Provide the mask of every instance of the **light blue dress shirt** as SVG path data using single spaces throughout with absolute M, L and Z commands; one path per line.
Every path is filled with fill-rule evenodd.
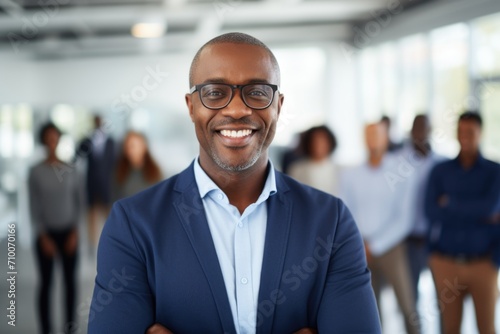
M 197 157 L 194 167 L 195 178 L 204 207 L 208 223 L 220 265 L 237 333 L 242 334 L 252 334 L 256 332 L 257 307 L 267 222 L 267 209 L 266 200 L 277 192 L 274 167 L 270 162 L 268 175 L 262 192 L 257 201 L 246 208 L 242 215 L 237 208 L 229 203 L 228 197 L 224 193 L 210 178 L 201 167 Z
M 414 200 L 413 184 L 417 180 L 413 176 L 415 172 L 404 158 L 393 154 L 386 154 L 379 167 L 373 167 L 366 163 L 356 167 L 344 170 L 340 178 L 340 196 L 346 203 L 354 217 L 363 238 L 368 244 L 373 256 L 381 256 L 404 240 L 411 233 L 415 207 Z

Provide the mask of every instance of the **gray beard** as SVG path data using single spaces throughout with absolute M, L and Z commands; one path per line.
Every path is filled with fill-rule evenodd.
M 259 150 L 246 164 L 234 166 L 229 165 L 225 163 L 216 155 L 214 150 L 212 150 L 211 155 L 214 162 L 222 169 L 229 172 L 241 172 L 246 170 L 254 165 L 260 157 L 262 152 L 261 148 Z

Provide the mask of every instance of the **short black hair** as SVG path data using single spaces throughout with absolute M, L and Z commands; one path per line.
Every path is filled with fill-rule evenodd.
M 412 128 L 413 128 L 418 120 L 422 120 L 426 121 L 428 125 L 430 125 L 430 121 L 429 116 L 425 113 L 422 113 L 418 114 L 414 117 L 413 122 Z
M 329 154 L 333 153 L 337 147 L 337 141 L 336 137 L 332 131 L 325 125 L 320 126 L 312 127 L 304 133 L 303 142 L 303 148 L 304 154 L 308 157 L 310 157 L 312 152 L 311 146 L 313 141 L 314 134 L 318 132 L 322 132 L 326 134 L 329 141 L 330 147 Z
M 414 121 L 418 119 L 424 119 L 428 121 L 429 119 L 429 118 L 428 114 L 424 113 L 420 113 L 416 115 L 415 114 Z
M 466 111 L 459 116 L 459 122 L 462 121 L 471 121 L 476 122 L 479 126 L 481 129 L 483 123 L 482 119 L 478 111 L 468 110 L 470 111 Z
M 45 137 L 46 133 L 50 130 L 55 130 L 58 134 L 60 137 L 62 134 L 62 133 L 60 129 L 53 123 L 51 122 L 47 122 L 40 128 L 39 135 L 39 140 L 41 144 L 45 145 Z
M 387 123 L 389 127 L 391 124 L 391 118 L 388 116 L 384 114 L 381 118 L 380 121 L 380 122 L 385 123 Z
M 264 49 L 268 54 L 274 67 L 278 74 L 278 79 L 280 76 L 280 71 L 278 63 L 273 53 L 263 42 L 256 38 L 247 34 L 242 33 L 238 32 L 231 32 L 216 37 L 212 39 L 206 43 L 198 50 L 193 59 L 190 67 L 189 78 L 189 87 L 192 87 L 194 84 L 193 80 L 194 72 L 197 67 L 201 53 L 207 47 L 212 45 L 228 43 L 231 44 L 241 44 L 258 46 Z

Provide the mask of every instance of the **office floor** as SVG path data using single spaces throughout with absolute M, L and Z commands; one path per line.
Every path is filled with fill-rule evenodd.
M 16 308 L 16 326 L 12 327 L 7 324 L 6 314 L 8 286 L 6 279 L 6 265 L 0 268 L 0 297 L 2 314 L 0 318 L 0 334 L 37 334 L 38 322 L 35 316 L 35 291 L 38 277 L 34 269 L 35 265 L 32 250 L 27 247 L 18 247 L 17 257 Z M 83 334 L 87 332 L 87 325 L 90 301 L 96 272 L 95 267 L 95 254 L 89 251 L 86 241 L 82 241 L 80 249 L 79 268 L 79 296 L 76 311 L 79 323 L 79 327 L 76 333 Z M 420 286 L 420 299 L 418 307 L 421 316 L 424 334 L 439 334 L 439 313 L 436 303 L 431 274 L 427 271 L 423 273 Z M 382 313 L 384 329 L 384 334 L 399 334 L 405 333 L 403 321 L 393 293 L 391 289 L 385 289 L 382 294 Z M 63 334 L 62 322 L 64 313 L 61 305 L 62 297 L 62 274 L 59 268 L 56 268 L 55 277 L 56 281 L 53 287 L 53 323 L 59 325 L 52 334 Z M 473 334 L 477 332 L 473 307 L 470 299 L 466 301 L 462 326 L 462 333 Z M 1 263 L 6 264 L 6 254 L 3 250 L 7 249 L 6 239 L 0 242 L 1 255 Z M 496 328 L 500 330 L 500 299 L 497 307 Z

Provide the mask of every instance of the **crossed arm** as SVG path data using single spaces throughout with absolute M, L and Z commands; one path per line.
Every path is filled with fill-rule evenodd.
M 118 201 L 104 229 L 99 250 L 98 272 L 92 305 L 89 316 L 89 333 L 101 333 L 107 331 L 114 333 L 144 332 L 148 334 L 172 334 L 171 330 L 156 322 L 152 302 L 152 296 L 147 284 L 146 269 L 143 264 L 142 254 L 133 240 L 133 233 L 124 209 Z M 362 240 L 351 216 L 346 207 L 338 201 L 338 224 L 334 236 L 325 285 L 323 289 L 317 317 L 316 328 L 291 328 L 297 334 L 308 334 L 329 332 L 334 328 L 340 332 L 380 333 L 380 325 L 374 297 L 370 283 L 370 275 L 367 269 Z M 128 304 L 135 307 L 121 307 Z M 363 316 L 363 321 L 359 321 L 359 316 Z

